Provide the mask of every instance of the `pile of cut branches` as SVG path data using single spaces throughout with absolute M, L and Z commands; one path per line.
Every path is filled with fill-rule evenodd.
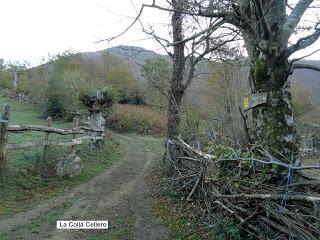
M 303 179 L 298 173 L 308 169 L 320 170 L 320 166 L 292 166 L 275 159 L 261 147 L 257 147 L 244 151 L 237 150 L 221 145 L 212 145 L 200 150 L 192 147 L 182 140 L 176 140 L 168 140 L 168 144 L 179 150 L 182 155 L 177 159 L 169 159 L 175 170 L 174 179 L 188 195 L 186 201 L 195 201 L 206 211 L 207 215 L 218 213 L 232 217 L 246 233 L 254 239 L 320 239 L 320 181 Z M 210 229 L 209 224 L 202 229 Z

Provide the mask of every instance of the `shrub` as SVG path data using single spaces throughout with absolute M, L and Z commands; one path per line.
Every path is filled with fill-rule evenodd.
M 151 134 L 164 135 L 166 130 L 166 118 L 164 114 L 155 110 L 151 106 L 146 106 L 130 105 L 116 104 L 114 110 L 111 114 L 107 119 L 107 126 L 119 132 L 135 132 L 145 134 Z
M 63 118 L 67 119 L 69 117 L 69 113 L 76 110 L 79 110 L 80 106 L 80 102 L 79 97 L 82 91 L 86 89 L 86 85 L 81 83 L 85 83 L 86 78 L 85 74 L 81 71 L 80 66 L 80 55 L 72 55 L 72 53 L 67 52 L 58 56 L 50 62 L 51 66 L 51 70 L 49 74 L 48 79 L 47 86 L 45 90 L 44 101 L 43 108 L 44 106 L 44 112 L 48 115 L 55 118 Z
M 239 240 L 241 239 L 240 230 L 238 226 L 233 223 L 231 219 L 228 219 L 222 215 L 218 215 L 216 216 L 216 220 L 214 223 L 212 227 L 211 234 L 213 240 Z
M 138 105 L 145 105 L 146 103 L 146 102 L 144 97 L 137 94 L 136 95 L 122 99 L 118 102 L 121 104 L 125 104 Z

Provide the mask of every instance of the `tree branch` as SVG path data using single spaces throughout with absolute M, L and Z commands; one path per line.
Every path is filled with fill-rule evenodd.
M 255 0 L 256 4 L 255 5 L 257 9 L 257 12 L 261 21 L 266 39 L 270 39 L 271 35 L 271 32 L 270 27 L 265 16 L 264 10 L 263 7 L 261 0 Z
M 211 155 L 195 149 L 191 146 L 186 143 L 181 139 L 179 137 L 178 141 L 174 141 L 174 143 L 178 144 L 183 147 L 194 153 L 205 160 L 213 161 L 243 161 L 256 162 L 267 165 L 276 165 L 281 166 L 286 168 L 290 168 L 293 170 L 297 170 L 316 169 L 320 170 L 320 165 L 313 165 L 297 166 L 289 165 L 272 158 L 270 160 L 266 159 L 259 159 L 252 157 L 244 158 L 240 157 L 232 158 L 218 158 L 217 156 Z
M 162 38 L 156 35 L 154 30 L 151 27 L 150 31 L 149 31 L 144 28 L 143 27 L 143 32 L 153 37 L 154 40 L 159 43 L 170 57 L 173 58 L 173 54 L 167 49 L 168 48 L 165 46 L 170 44 L 169 40 Z M 164 42 L 166 43 L 163 43 Z
M 316 53 L 320 51 L 320 49 L 318 49 L 308 54 L 298 58 L 292 59 L 291 62 L 292 63 L 299 61 L 307 57 L 311 56 Z
M 310 5 L 313 1 L 314 0 L 299 0 L 298 4 L 296 5 L 290 14 L 283 26 L 280 34 L 280 38 L 282 42 L 287 42 L 290 37 L 293 33 L 299 22 L 300 22 L 301 18 Z
M 96 43 L 99 43 L 105 41 L 111 41 L 123 35 L 137 22 L 140 18 L 143 12 L 145 5 L 143 4 L 140 9 L 139 13 L 138 14 L 127 28 L 117 35 L 113 37 L 108 38 L 97 41 Z
M 302 38 L 297 41 L 297 43 L 289 47 L 288 48 L 286 52 L 286 53 L 288 57 L 294 53 L 307 47 L 311 45 L 317 41 L 319 39 L 320 35 L 320 29 L 316 29 L 316 31 L 312 34 Z
M 302 63 L 300 64 L 296 63 L 298 64 L 293 64 L 292 66 L 292 70 L 297 69 L 308 69 L 320 72 L 320 67 L 308 64 L 302 64 Z
M 283 194 L 229 194 L 231 195 L 223 194 L 214 194 L 213 196 L 217 198 L 232 199 L 240 198 L 241 199 L 262 199 L 260 200 L 269 199 L 277 200 L 279 199 L 283 199 Z M 306 195 L 308 196 L 302 195 L 288 195 L 288 200 L 304 201 L 315 202 L 319 202 L 320 200 L 320 196 L 312 196 Z
M 226 22 L 224 20 L 220 20 L 220 21 L 204 30 L 189 37 L 184 39 L 184 40 L 176 42 L 170 43 L 167 45 L 169 47 L 174 46 L 181 43 L 185 43 L 194 39 L 208 32 L 212 32 L 211 33 L 217 29 Z
M 156 5 L 142 4 L 146 7 L 156 8 L 160 10 L 171 12 L 176 12 L 187 15 L 196 16 L 206 17 L 215 18 L 213 17 L 220 18 L 226 18 L 232 16 L 232 12 L 225 11 L 217 12 L 211 12 L 207 11 L 203 12 L 200 11 L 196 12 L 185 11 L 183 10 L 171 9 L 163 7 Z
M 196 64 L 200 61 L 208 54 L 218 49 L 224 45 L 230 42 L 237 40 L 236 37 L 239 35 L 235 35 L 232 39 L 226 40 L 216 45 L 215 43 L 213 47 L 211 47 L 210 48 L 209 43 L 207 40 L 207 45 L 204 51 L 195 58 L 191 60 L 189 73 L 188 76 L 187 80 L 183 87 L 184 90 L 186 90 L 189 86 L 190 85 L 192 80 L 194 77 L 194 73 Z M 191 57 L 192 59 L 192 56 Z

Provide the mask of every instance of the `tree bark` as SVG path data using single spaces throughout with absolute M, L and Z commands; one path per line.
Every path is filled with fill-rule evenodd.
M 288 77 L 290 73 L 290 66 L 286 58 L 275 58 L 263 59 L 259 58 L 254 60 L 251 69 L 251 77 L 253 81 L 255 93 L 267 93 L 267 99 L 266 103 L 255 106 L 252 112 L 254 127 L 255 125 L 255 134 L 260 144 L 267 149 L 270 153 L 286 162 L 294 162 L 297 155 L 297 150 L 295 144 L 296 136 L 291 99 L 290 85 L 288 81 Z
M 170 83 L 170 87 L 168 95 L 169 96 L 169 100 L 167 118 L 168 118 L 167 135 L 168 139 L 173 139 L 179 135 L 180 117 L 180 110 L 181 106 L 182 98 L 184 94 L 183 78 L 185 65 L 184 48 L 184 43 L 180 43 L 173 47 L 174 52 L 172 78 Z M 172 16 L 173 42 L 179 42 L 183 40 L 182 25 L 183 21 L 181 12 L 174 12 Z M 183 0 L 173 0 L 172 3 L 174 10 L 183 10 Z
M 9 119 L 10 111 L 10 107 L 7 103 L 5 106 L 4 113 L 0 115 L 0 174 L 4 171 L 6 160 L 6 153 L 7 135 L 7 128 Z
M 174 165 L 173 161 L 178 161 L 181 152 L 177 146 L 173 145 L 171 141 L 179 136 L 180 130 L 180 113 L 182 98 L 184 94 L 184 90 L 183 79 L 185 67 L 185 59 L 184 52 L 185 44 L 182 42 L 183 38 L 183 15 L 178 11 L 183 10 L 183 0 L 172 0 L 172 5 L 174 10 L 179 10 L 173 12 L 171 21 L 172 25 L 173 42 L 181 42 L 173 47 L 173 59 L 172 76 L 168 92 L 168 101 L 167 124 L 167 141 L 166 150 L 163 158 L 164 162 L 164 173 L 170 177 L 174 172 Z
M 288 78 L 291 73 L 291 69 L 286 52 L 287 46 L 287 41 L 283 42 L 283 27 L 286 20 L 285 0 L 274 1 L 270 0 L 264 1 L 256 0 L 255 4 L 245 1 L 242 2 L 243 15 L 248 19 L 256 18 L 255 21 L 251 21 L 250 25 L 239 27 L 245 40 L 245 44 L 248 52 L 251 63 L 250 72 L 250 81 L 252 81 L 252 93 L 259 94 L 267 94 L 267 101 L 254 107 L 252 111 L 255 137 L 258 142 L 271 153 L 283 161 L 294 163 L 297 156 L 297 150 L 295 142 L 296 136 L 293 118 L 293 113 L 291 99 L 290 86 Z
M 17 69 L 13 69 L 13 74 L 12 72 L 13 76 L 13 88 L 15 94 L 17 90 L 18 75 L 18 69 L 16 68 Z

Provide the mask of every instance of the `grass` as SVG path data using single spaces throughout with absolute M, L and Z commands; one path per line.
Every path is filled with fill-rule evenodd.
M 106 169 L 115 161 L 121 157 L 121 145 L 115 140 L 106 140 L 103 148 L 91 151 L 87 143 L 76 147 L 77 153 L 80 157 L 84 166 L 82 174 L 73 178 L 58 178 L 55 173 L 55 167 L 58 161 L 65 159 L 70 152 L 70 148 L 50 148 L 48 162 L 42 164 L 42 160 L 43 147 L 38 147 L 30 148 L 19 150 L 9 150 L 7 153 L 7 159 L 5 171 L 0 177 L 0 215 L 9 214 L 22 211 L 27 209 L 41 200 L 49 198 L 62 193 L 67 188 L 85 181 Z M 11 108 L 10 124 L 30 124 L 45 125 L 47 120 L 39 118 L 40 114 L 36 107 L 21 103 L 13 99 L 4 98 L 0 98 L 0 106 L 5 102 L 10 104 Z M 43 133 L 35 132 L 19 133 L 19 134 L 9 133 L 8 140 L 9 143 L 15 143 L 29 141 L 41 141 L 43 138 Z M 71 123 L 60 121 L 54 121 L 52 126 L 60 128 L 70 129 Z M 71 137 L 51 134 L 49 139 L 65 139 Z
M 166 130 L 166 116 L 162 113 L 149 106 L 126 105 L 120 104 L 116 104 L 113 112 L 107 121 L 109 126 L 113 129 L 119 132 L 133 132 L 143 134 L 164 135 Z
M 90 236 L 86 239 L 89 240 L 125 240 L 130 239 L 132 238 L 130 233 L 132 230 L 132 225 L 128 224 L 121 220 L 119 220 L 117 221 L 112 223 L 112 225 L 105 233 L 101 234 L 95 234 L 92 236 Z
M 49 226 L 55 225 L 58 220 L 63 216 L 65 210 L 71 206 L 71 202 L 65 202 L 63 205 L 56 208 L 50 210 L 45 213 L 38 218 L 31 220 L 28 224 L 19 226 L 19 227 L 14 230 L 14 232 L 8 232 L 0 233 L 0 239 L 2 240 L 21 239 L 31 239 L 36 238 L 38 233 L 43 229 Z

